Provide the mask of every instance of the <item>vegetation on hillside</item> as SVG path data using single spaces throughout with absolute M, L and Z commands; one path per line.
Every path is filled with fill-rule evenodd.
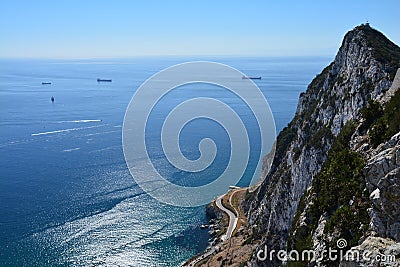
M 312 184 L 312 188 L 302 197 L 293 223 L 292 230 L 289 240 L 289 248 L 301 251 L 312 248 L 311 237 L 316 228 L 321 217 L 327 218 L 327 223 L 323 233 L 336 237 L 331 242 L 326 241 L 328 246 L 335 247 L 336 240 L 340 238 L 345 238 L 349 245 L 355 245 L 365 231 L 368 226 L 369 218 L 367 211 L 369 204 L 368 197 L 362 172 L 365 162 L 361 155 L 349 149 L 349 141 L 355 129 L 355 125 L 349 121 L 343 128 L 341 132 L 335 140 L 327 159 L 321 170 L 314 179 Z M 306 262 L 290 262 L 288 266 L 307 266 Z M 305 224 L 299 224 L 302 211 L 305 211 L 306 219 Z M 312 203 L 306 208 L 306 204 L 310 199 Z
M 364 123 L 363 127 L 369 129 L 368 136 L 371 144 L 375 147 L 384 142 L 388 141 L 392 136 L 400 131 L 400 91 L 397 91 L 395 94 L 385 106 L 384 109 L 377 101 L 370 101 L 367 107 L 366 107 L 361 110 L 361 114 L 364 119 Z
M 301 251 L 312 248 L 312 235 L 315 231 L 321 217 L 326 218 L 327 222 L 323 233 L 334 237 L 331 241 L 325 240 L 327 246 L 335 248 L 337 239 L 342 238 L 346 239 L 349 247 L 356 245 L 367 229 L 370 219 L 367 210 L 370 206 L 369 200 L 362 171 L 365 161 L 360 154 L 349 149 L 349 140 L 357 127 L 351 120 L 344 126 L 334 142 L 326 160 L 321 170 L 316 176 L 313 181 L 311 190 L 305 193 L 300 202 L 292 225 L 292 229 L 289 240 L 289 248 Z M 370 100 L 367 106 L 360 111 L 364 120 L 361 129 L 367 132 L 371 143 L 375 147 L 384 142 L 400 131 L 400 91 L 398 91 L 383 108 L 379 102 Z M 289 266 L 295 267 L 302 266 L 307 266 L 307 262 L 290 262 Z M 299 224 L 303 211 L 305 215 L 305 224 Z M 306 203 L 310 203 L 307 208 Z
M 390 68 L 390 79 L 392 80 L 398 68 L 400 68 L 400 48 L 395 44 L 388 39 L 385 35 L 369 26 L 370 25 L 362 25 L 358 28 L 362 30 L 366 37 L 367 42 L 367 46 L 373 48 L 373 55 L 376 60 L 384 64 Z
M 344 126 L 334 142 L 326 160 L 321 170 L 316 176 L 313 181 L 311 190 L 305 193 L 300 202 L 292 225 L 292 229 L 289 240 L 289 248 L 301 251 L 312 248 L 312 236 L 318 225 L 319 221 L 323 216 L 327 221 L 323 233 L 332 236 L 333 240 L 325 240 L 327 246 L 335 248 L 337 239 L 342 238 L 346 239 L 348 243 L 348 248 L 357 244 L 363 234 L 367 231 L 370 218 L 367 211 L 370 205 L 362 170 L 366 162 L 360 154 L 349 149 L 349 140 L 357 127 L 351 120 Z M 369 139 L 372 145 L 376 146 L 388 140 L 395 134 L 400 131 L 400 91 L 398 91 L 383 108 L 379 102 L 370 100 L 367 106 L 360 111 L 364 120 L 361 129 L 368 133 Z M 307 262 L 289 262 L 290 267 L 307 266 Z M 306 216 L 305 223 L 299 224 L 302 214 Z

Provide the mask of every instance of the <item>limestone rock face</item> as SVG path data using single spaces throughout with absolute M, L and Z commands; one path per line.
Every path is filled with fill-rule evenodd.
M 393 96 L 393 89 L 389 90 L 397 69 L 383 61 L 378 55 L 376 43 L 387 44 L 388 40 L 380 33 L 373 29 L 368 25 L 361 25 L 346 34 L 334 61 L 319 74 L 308 87 L 306 92 L 300 95 L 295 117 L 278 137 L 276 154 L 270 171 L 263 183 L 245 205 L 250 227 L 261 240 L 261 244 L 275 250 L 286 249 L 287 241 L 291 227 L 301 196 L 310 187 L 314 177 L 320 170 L 335 139 L 345 124 L 350 120 L 360 121 L 360 109 L 366 106 L 369 99 L 383 101 L 390 99 L 389 91 Z M 371 227 L 378 236 L 399 240 L 400 205 L 399 170 L 400 163 L 399 148 L 399 134 L 386 144 L 379 147 L 374 151 L 365 148 L 371 155 L 365 168 L 366 182 L 371 193 L 371 200 L 374 206 L 370 212 L 372 217 Z M 251 262 L 252 266 L 278 266 L 280 262 L 261 262 L 253 255 Z M 358 144 L 363 141 L 361 134 L 353 136 L 358 139 Z M 315 240 L 314 245 L 324 247 Z M 322 225 L 318 232 L 323 233 Z M 320 223 L 327 223 L 322 219 Z
M 372 219 L 371 224 L 372 230 L 375 231 L 378 236 L 385 237 L 400 241 L 400 133 L 398 133 L 389 140 L 389 141 L 375 149 L 364 170 L 368 189 L 371 193 L 370 198 L 372 202 L 372 206 L 371 215 Z

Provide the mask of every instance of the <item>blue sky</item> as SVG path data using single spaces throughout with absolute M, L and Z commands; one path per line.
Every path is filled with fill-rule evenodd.
M 396 43 L 400 44 L 399 18 L 398 11 L 400 7 L 400 1 L 323 1 L 217 1 L 183 1 L 166 0 L 162 1 L 82 0 L 21 1 L 17 0 L 0 0 L 0 57 L 77 58 L 101 58 L 168 55 L 259 55 L 274 56 L 335 55 L 345 32 L 368 20 L 374 28 L 380 30 Z

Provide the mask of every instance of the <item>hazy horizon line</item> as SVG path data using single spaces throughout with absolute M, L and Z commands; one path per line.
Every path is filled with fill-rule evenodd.
M 254 54 L 196 54 L 189 55 L 167 54 L 159 55 L 146 55 L 124 56 L 112 56 L 78 57 L 26 57 L 12 56 L 8 57 L 0 56 L 0 60 L 22 60 L 26 59 L 33 60 L 112 60 L 125 59 L 148 58 L 171 58 L 194 57 L 207 57 L 236 58 L 258 58 L 256 57 L 265 58 L 328 58 L 333 57 L 336 55 L 328 54 L 309 54 L 289 55 L 285 54 L 279 55 L 274 55 L 262 54 L 258 55 Z

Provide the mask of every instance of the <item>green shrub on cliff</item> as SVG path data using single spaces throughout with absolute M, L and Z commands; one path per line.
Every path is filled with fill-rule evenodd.
M 371 101 L 366 108 L 361 109 L 361 114 L 365 121 L 365 127 L 369 129 L 369 137 L 371 144 L 375 147 L 384 142 L 388 141 L 392 136 L 400 131 L 400 91 L 397 91 L 394 95 L 389 101 L 383 109 L 378 102 Z
M 371 99 L 369 99 L 367 106 L 363 108 L 360 110 L 361 114 L 364 119 L 363 128 L 367 129 L 380 118 L 383 114 L 383 109 L 380 103 Z

